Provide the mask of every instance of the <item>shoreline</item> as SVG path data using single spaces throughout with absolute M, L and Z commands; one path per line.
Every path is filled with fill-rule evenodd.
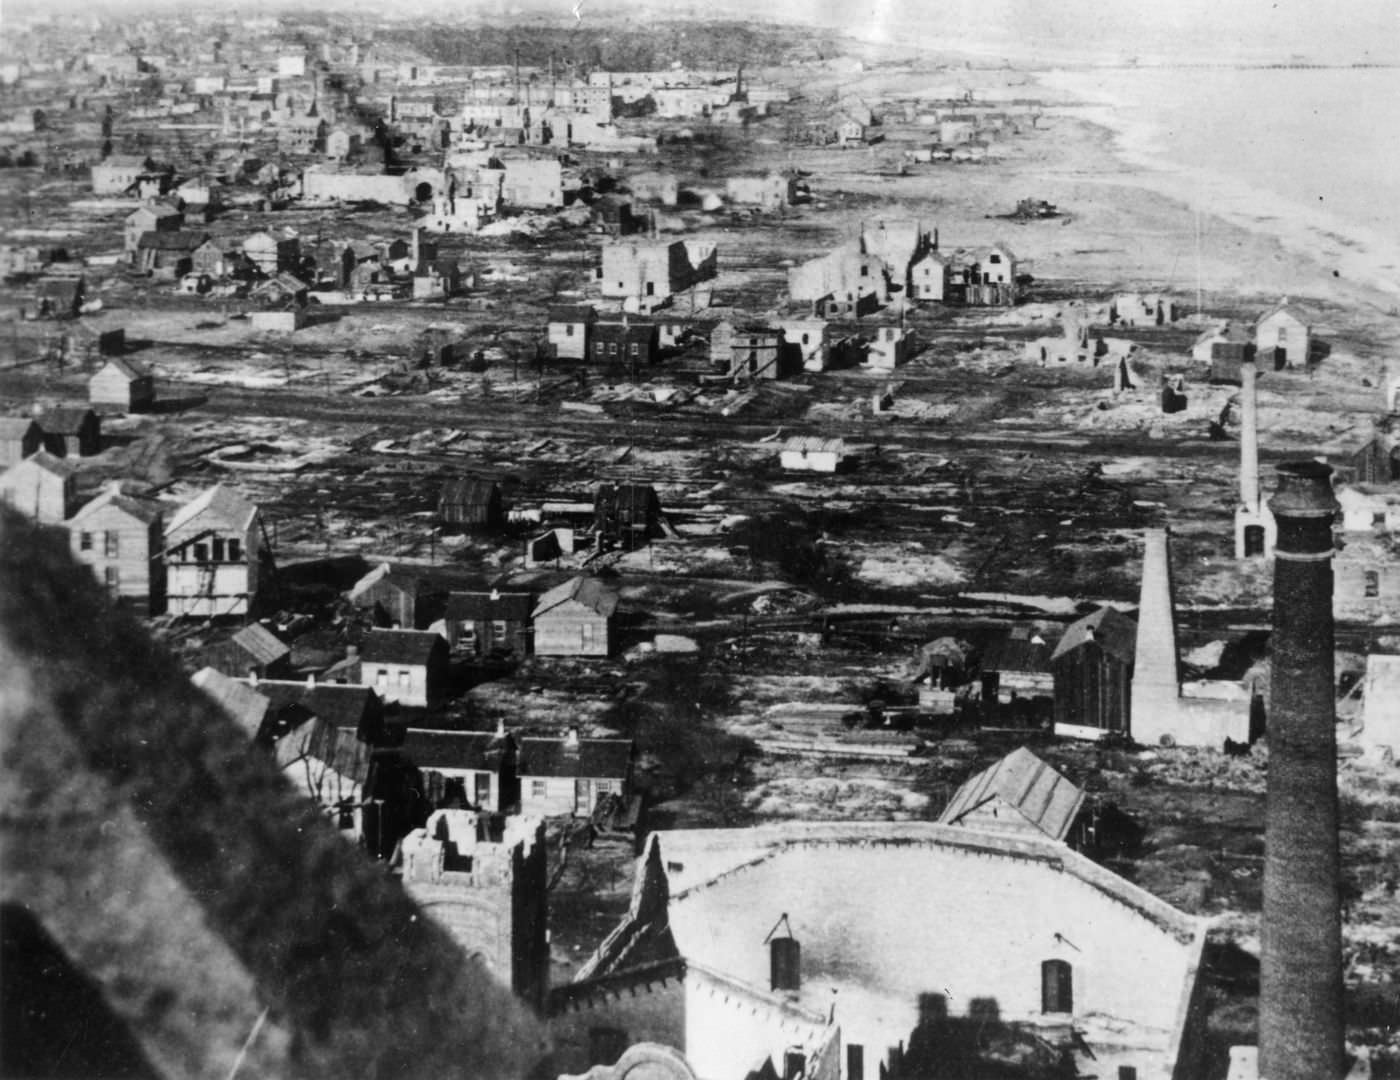
M 1087 98 L 1077 87 L 1076 72 L 1061 68 L 1028 73 L 1035 83 L 1059 97 L 1047 107 L 1057 115 L 1101 129 L 1107 135 L 1107 151 L 1124 166 L 1119 174 L 1098 177 L 1099 182 L 1129 184 L 1153 191 L 1183 205 L 1188 211 L 1276 241 L 1284 250 L 1319 267 L 1317 286 L 1302 296 L 1325 301 L 1356 300 L 1386 315 L 1400 314 L 1400 245 L 1381 231 L 1249 184 L 1243 179 L 1200 167 L 1175 164 L 1159 150 L 1156 128 L 1129 115 L 1129 110 Z

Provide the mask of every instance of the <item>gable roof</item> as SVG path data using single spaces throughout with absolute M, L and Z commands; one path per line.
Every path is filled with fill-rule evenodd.
M 488 504 L 499 495 L 499 484 L 491 479 L 472 475 L 453 476 L 444 481 L 439 500 L 444 503 L 471 505 L 483 505 Z
M 465 769 L 500 772 L 506 752 L 515 745 L 510 735 L 491 732 L 469 732 L 409 729 L 399 750 L 402 756 L 420 770 Z
M 1281 316 L 1295 320 L 1304 326 L 1310 328 L 1311 324 L 1306 312 L 1297 305 L 1284 300 L 1262 314 L 1255 322 L 1256 327 L 1267 321 Z
M 347 727 L 359 729 L 379 711 L 378 695 L 369 687 L 320 682 L 260 679 L 255 684 L 258 692 L 269 700 L 272 712 L 283 713 L 290 708 L 302 709 L 307 715 L 317 717 L 333 727 Z
M 416 597 L 424 591 L 425 583 L 419 578 L 404 573 L 394 572 L 389 563 L 381 563 L 354 583 L 348 594 L 352 603 L 357 601 L 372 589 L 381 584 L 388 588 L 396 589 Z
M 46 450 L 42 449 L 11 466 L 0 477 L 8 476 L 21 470 L 38 469 L 66 481 L 76 474 L 78 468 L 67 460 L 55 456 Z
M 291 649 L 261 623 L 251 623 L 232 636 L 231 640 L 259 663 L 266 665 L 290 656 Z
M 95 412 L 87 406 L 61 405 L 46 409 L 39 418 L 41 426 L 46 433 L 69 435 L 78 435 L 84 425 L 99 421 Z
M 447 600 L 446 619 L 456 621 L 499 621 L 529 622 L 534 604 L 532 595 L 527 592 L 492 591 L 450 592 Z
M 191 682 L 205 693 L 231 719 L 253 740 L 260 734 L 271 703 L 268 698 L 243 681 L 232 678 L 211 667 L 204 667 L 191 678 Z
M 1025 747 L 1020 747 L 970 779 L 961 786 L 938 819 L 941 824 L 955 824 L 967 814 L 995 798 L 999 798 L 1022 814 L 1028 821 L 1055 841 L 1064 840 L 1085 798 L 1083 791 Z
M 1050 646 L 1036 635 L 1023 634 L 1013 630 L 992 641 L 984 652 L 981 663 L 982 671 L 1049 673 Z
M 427 665 L 435 651 L 446 647 L 443 639 L 438 633 L 409 630 L 372 629 L 367 632 L 360 645 L 360 658 L 362 662 L 415 665 Z
M 593 321 L 596 317 L 596 313 L 591 305 L 576 305 L 574 306 L 557 306 L 550 309 L 547 318 L 547 322 L 552 324 L 585 323 Z
M 96 378 L 111 368 L 129 381 L 136 381 L 149 379 L 153 377 L 151 372 L 138 362 L 117 356 L 109 358 L 105 363 L 100 366 L 92 377 Z
M 114 507 L 145 524 L 150 525 L 162 516 L 162 506 L 154 500 L 125 494 L 119 488 L 113 487 L 105 490 L 78 509 L 68 521 L 76 523 L 103 508 Z
M 618 602 L 618 595 L 610 590 L 597 578 L 578 576 L 544 593 L 532 613 L 532 617 L 537 618 L 564 603 L 571 600 L 581 604 L 602 616 L 609 617 L 615 612 Z
M 157 219 L 161 219 L 176 216 L 183 216 L 180 210 L 175 207 L 165 203 L 158 203 L 154 204 L 146 204 L 136 208 L 128 217 L 128 221 L 140 214 L 148 214 Z
M 197 232 L 175 231 L 143 231 L 138 239 L 138 248 L 142 250 L 166 250 L 192 252 L 204 244 L 207 235 Z
M 167 527 L 167 533 L 173 533 L 207 512 L 227 527 L 245 531 L 250 525 L 258 512 L 257 506 L 244 498 L 240 494 L 221 484 L 216 484 L 176 511 Z
M 1074 649 L 1091 642 L 1095 643 L 1117 659 L 1130 665 L 1134 660 L 1137 625 L 1134 621 L 1111 607 L 1104 606 L 1074 622 L 1066 630 L 1051 656 L 1052 662 Z
M 553 738 L 524 738 L 520 740 L 517 772 L 520 776 L 606 778 L 621 779 L 628 775 L 635 747 L 631 740 L 578 738 L 576 747 L 570 748 L 566 737 Z
M 0 698 L 0 747 L 6 764 L 0 844 L 6 854 L 0 900 L 26 908 L 107 1003 L 160 1077 L 225 1075 L 240 1056 L 249 1075 L 319 1080 L 363 1073 L 367 1059 L 390 1060 L 423 1075 L 454 1072 L 494 1080 L 527 1075 L 543 1050 L 539 1025 L 507 990 L 465 956 L 445 930 L 424 917 L 400 885 L 354 850 L 207 695 L 192 685 L 168 650 L 152 641 L 137 620 L 112 608 L 90 570 L 18 515 L 0 509 L 0 665 L 23 678 Z
M 0 440 L 20 440 L 29 436 L 32 429 L 37 429 L 37 434 L 42 435 L 42 427 L 31 417 L 0 417 Z

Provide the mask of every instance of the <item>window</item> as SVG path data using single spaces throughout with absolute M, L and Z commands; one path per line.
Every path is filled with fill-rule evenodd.
M 573 324 L 566 324 L 565 330 L 566 336 L 570 337 L 574 336 L 574 328 Z
M 236 562 L 240 561 L 241 555 L 241 545 L 239 540 L 235 538 L 230 538 L 227 542 L 227 559 L 231 562 Z
M 636 359 L 639 355 L 639 343 L 633 342 L 630 347 L 631 356 Z
M 545 798 L 547 794 L 547 782 L 544 780 L 532 780 L 531 785 L 531 797 L 537 799 Z
M 996 253 L 990 253 L 988 261 L 994 265 L 999 265 L 1002 261 L 1000 255 Z
M 608 352 L 610 356 L 617 356 L 617 342 L 610 342 L 608 346 Z
M 1280 344 L 1286 343 L 1288 335 L 1286 327 L 1280 326 L 1277 330 L 1276 340 Z
M 212 541 L 212 557 L 215 562 L 221 562 L 225 561 L 225 540 L 222 538 L 214 538 Z
M 388 675 L 387 671 L 381 669 L 376 674 L 375 684 L 377 689 L 382 693 L 387 690 L 388 682 Z
M 580 626 L 580 644 L 583 649 L 589 649 L 592 647 L 594 638 L 594 626 L 589 623 L 585 623 Z
M 398 684 L 400 691 L 406 691 L 410 688 L 411 682 L 411 672 L 407 669 L 400 669 L 398 673 Z
M 209 554 L 208 545 L 201 542 L 193 545 L 194 555 L 195 562 L 203 563 L 207 562 L 209 558 Z
M 109 566 L 104 569 L 104 582 L 107 589 L 111 592 L 117 592 L 120 587 L 120 577 L 118 568 Z
M 104 556 L 108 558 L 115 558 L 119 556 L 119 533 L 115 530 L 106 530 L 104 533 Z
M 508 631 L 507 622 L 500 620 L 492 622 L 492 628 L 493 640 L 498 643 L 503 641 L 507 638 Z
M 1042 996 L 1042 1013 L 1073 1013 L 1072 968 L 1068 962 L 1058 959 L 1051 959 L 1043 962 L 1041 966 Z
M 1375 598 L 1379 597 L 1379 571 L 1368 570 L 1364 572 L 1364 596 L 1367 598 Z
M 860 277 L 869 277 L 869 269 L 867 265 L 862 264 L 860 268 Z
M 646 295 L 651 296 L 655 295 L 655 283 L 650 281 L 646 282 Z
M 91 532 L 79 532 L 79 547 L 80 551 L 91 551 L 93 547 L 93 537 Z

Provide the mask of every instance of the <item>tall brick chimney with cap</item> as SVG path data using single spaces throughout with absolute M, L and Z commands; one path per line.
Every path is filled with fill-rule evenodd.
M 1277 523 L 1272 652 L 1271 703 L 1268 718 L 1268 764 L 1259 1033 L 1259 1075 L 1262 1080 L 1335 1080 L 1343 1074 L 1345 1058 L 1339 886 L 1338 805 L 1334 697 L 1332 523 L 1339 506 L 1332 491 L 1330 467 L 1316 461 L 1281 464 L 1278 489 L 1268 505 Z

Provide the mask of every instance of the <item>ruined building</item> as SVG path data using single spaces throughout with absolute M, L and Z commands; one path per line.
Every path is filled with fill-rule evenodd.
M 1259 1075 L 1270 1080 L 1336 1080 L 1344 1070 L 1343 984 L 1340 913 L 1337 766 L 1334 703 L 1334 634 L 1332 613 L 1331 524 L 1337 508 L 1330 481 L 1331 468 L 1315 461 L 1279 466 L 1279 489 L 1269 504 L 1279 524 L 1274 583 L 1273 650 L 1267 791 L 1259 1033 Z
M 546 907 L 546 854 L 542 819 L 525 817 L 497 817 L 466 810 L 435 810 L 423 828 L 412 831 L 402 842 L 402 877 L 407 893 L 442 924 L 467 954 L 477 958 L 496 978 L 537 1009 L 542 1008 L 548 983 L 549 959 Z

